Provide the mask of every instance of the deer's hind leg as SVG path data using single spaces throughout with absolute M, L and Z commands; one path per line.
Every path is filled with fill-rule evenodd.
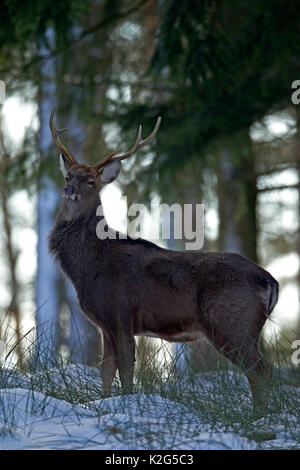
M 244 307 L 241 314 L 234 310 L 227 314 L 222 310 L 214 310 L 214 323 L 211 327 L 209 336 L 212 342 L 218 351 L 226 357 L 245 374 L 249 382 L 253 401 L 253 412 L 255 417 L 263 416 L 266 412 L 269 399 L 269 395 L 272 376 L 272 367 L 259 350 L 259 340 L 260 334 L 266 319 L 265 313 L 262 307 L 258 305 L 256 308 Z
M 262 355 L 258 350 L 258 348 L 254 348 L 246 359 L 246 367 L 245 374 L 247 377 L 251 389 L 253 402 L 253 412 L 254 418 L 258 418 L 264 416 L 266 413 L 268 405 L 272 378 L 272 366 Z
M 272 366 L 263 356 L 259 351 L 257 341 L 254 341 L 250 344 L 239 347 L 232 345 L 225 340 L 223 341 L 213 342 L 217 350 L 226 357 L 246 375 L 251 389 L 253 406 L 253 414 L 255 418 L 258 418 L 265 415 L 268 407 L 270 389 L 272 377 Z

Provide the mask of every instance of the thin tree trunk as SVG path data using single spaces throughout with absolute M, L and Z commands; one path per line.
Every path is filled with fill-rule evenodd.
M 8 160 L 8 156 L 5 150 L 1 132 L 1 148 L 2 152 L 1 171 L 1 181 L 0 188 L 1 208 L 3 217 L 5 238 L 5 245 L 10 277 L 11 300 L 7 310 L 12 314 L 15 320 L 15 328 L 17 345 L 16 346 L 16 351 L 20 368 L 24 367 L 23 357 L 21 343 L 22 336 L 21 335 L 21 323 L 19 301 L 18 294 L 19 296 L 19 283 L 16 274 L 17 254 L 13 247 L 12 238 L 12 232 L 11 221 L 8 206 L 8 190 L 5 176 Z
M 298 179 L 300 182 L 300 111 L 299 107 L 296 107 L 296 134 L 295 138 L 296 140 L 295 151 L 295 155 L 296 167 L 298 175 Z M 300 259 L 300 187 L 298 190 L 298 230 L 297 243 L 297 247 L 296 247 L 299 259 Z M 300 269 L 299 267 L 297 279 L 298 283 L 298 298 L 299 300 L 298 305 L 300 305 Z M 300 333 L 300 317 L 296 329 Z M 298 310 L 298 314 L 300 313 Z

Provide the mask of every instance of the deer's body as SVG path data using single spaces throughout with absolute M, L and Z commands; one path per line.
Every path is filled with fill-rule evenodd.
M 110 161 L 99 176 L 92 167 L 70 163 L 63 168 L 68 182 L 65 191 L 65 200 L 50 236 L 50 250 L 54 253 L 62 268 L 76 288 L 81 308 L 91 321 L 102 329 L 104 344 L 104 356 L 102 364 L 102 377 L 105 394 L 110 395 L 113 377 L 118 368 L 124 391 L 130 392 L 132 387 L 135 352 L 134 335 L 152 336 L 171 341 L 193 341 L 203 332 L 217 349 L 243 370 L 248 377 L 252 391 L 255 410 L 261 409 L 267 400 L 267 392 L 271 376 L 271 368 L 259 352 L 258 339 L 263 326 L 277 301 L 278 283 L 271 275 L 256 264 L 241 256 L 230 253 L 206 253 L 199 251 L 176 252 L 163 249 L 143 239 L 122 239 L 118 236 L 101 240 L 97 237 L 96 229 L 99 219 L 95 213 L 100 203 L 98 192 L 102 185 L 112 180 L 111 171 L 118 173 L 117 163 Z M 96 185 L 92 193 L 83 185 L 92 179 Z

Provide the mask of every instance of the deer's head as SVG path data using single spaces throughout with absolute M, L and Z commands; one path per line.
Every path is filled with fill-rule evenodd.
M 49 123 L 54 143 L 60 151 L 60 167 L 66 182 L 63 193 L 64 202 L 67 218 L 71 219 L 77 216 L 92 206 L 96 198 L 99 198 L 99 192 L 105 185 L 114 181 L 117 177 L 121 168 L 121 160 L 128 158 L 135 153 L 138 149 L 147 144 L 154 138 L 160 126 L 161 118 L 158 118 L 154 129 L 150 135 L 144 141 L 141 137 L 142 128 L 139 126 L 136 142 L 131 150 L 121 155 L 117 155 L 120 151 L 118 150 L 107 156 L 94 165 L 88 165 L 80 164 L 60 140 L 59 135 L 67 129 L 56 129 L 53 120 L 55 112 L 55 108 L 51 112 Z

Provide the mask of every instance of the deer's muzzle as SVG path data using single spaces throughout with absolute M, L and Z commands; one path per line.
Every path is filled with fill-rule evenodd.
M 66 199 L 77 200 L 79 197 L 79 195 L 77 191 L 76 190 L 75 186 L 70 185 L 66 185 L 64 189 L 64 196 Z

